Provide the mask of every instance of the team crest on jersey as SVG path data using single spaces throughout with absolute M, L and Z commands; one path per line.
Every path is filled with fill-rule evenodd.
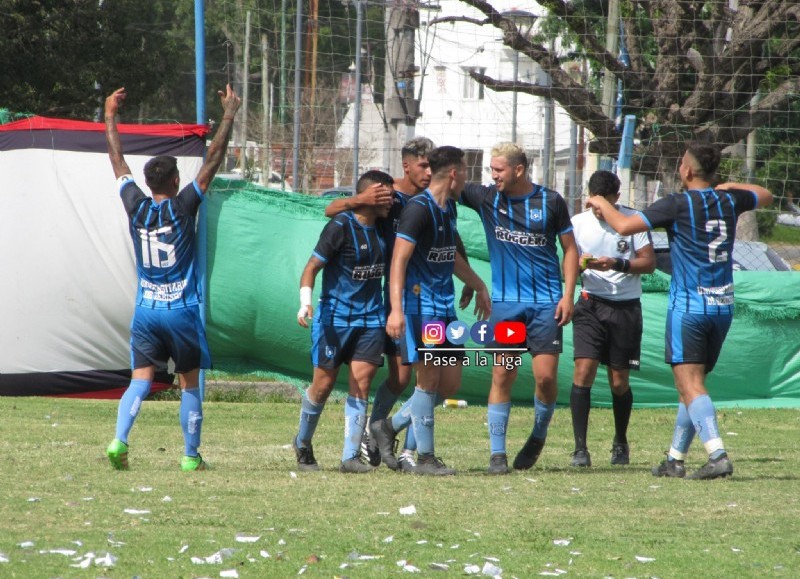
M 415 284 L 412 289 L 412 291 L 415 295 L 419 296 L 421 292 L 421 288 L 419 284 Z
M 531 209 L 529 215 L 530 215 L 530 219 L 536 222 L 538 222 L 542 220 L 542 213 L 541 209 Z
M 618 253 L 623 254 L 627 253 L 630 249 L 630 245 L 627 239 L 619 238 L 617 241 L 617 249 Z

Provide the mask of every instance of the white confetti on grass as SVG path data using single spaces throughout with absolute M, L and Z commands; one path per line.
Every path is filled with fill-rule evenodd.
M 39 554 L 55 554 L 67 556 L 74 556 L 76 553 L 76 551 L 71 549 L 44 549 L 39 551 Z
M 138 489 L 141 492 L 151 492 L 153 491 L 153 487 L 145 486 L 143 486 Z
M 114 567 L 118 559 L 118 558 L 110 553 L 106 553 L 103 557 L 97 557 L 95 560 L 95 566 L 101 567 L 108 568 Z
M 24 549 L 34 547 L 35 545 L 34 541 L 25 541 L 18 544 L 19 547 Z
M 553 544 L 557 546 L 568 546 L 571 544 L 572 538 L 568 538 L 564 539 L 555 539 L 553 540 Z
M 473 564 L 467 564 L 464 568 L 464 573 L 468 575 L 473 575 L 478 574 L 481 572 L 481 568 L 477 565 Z
M 139 509 L 128 508 L 124 509 L 125 513 L 133 515 L 142 515 L 151 514 L 151 511 L 146 509 Z
M 163 502 L 172 502 L 173 499 L 169 496 L 165 496 L 160 500 Z
M 224 570 L 220 572 L 220 577 L 238 579 L 239 575 L 237 570 L 235 569 L 231 569 L 227 570 Z
M 183 554 L 184 553 L 189 549 L 189 545 L 187 544 L 184 545 L 183 544 L 179 550 L 179 554 Z
M 642 563 L 648 563 L 653 562 L 657 559 L 650 557 L 636 555 L 638 556 L 635 556 L 636 560 Z
M 224 548 L 206 557 L 192 557 L 191 562 L 195 564 L 221 564 L 223 560 L 229 557 L 235 553 L 235 550 L 230 548 Z
M 502 569 L 491 562 L 491 561 L 487 560 L 484 565 L 481 571 L 482 574 L 487 576 L 496 577 L 502 575 Z
M 417 513 L 416 507 L 413 504 L 405 507 L 401 507 L 398 512 L 402 515 L 413 515 Z
M 448 564 L 444 563 L 431 562 L 429 566 L 430 569 L 440 571 L 446 571 L 450 568 Z
M 41 498 L 37 497 L 31 497 L 27 499 L 27 502 L 40 502 L 41 500 Z
M 0 552 L 0 563 L 9 563 L 10 561 L 10 560 L 4 553 Z
M 252 536 L 241 534 L 237 534 L 235 538 L 235 542 L 246 543 L 254 543 L 260 540 L 261 536 Z
M 261 550 L 260 552 L 260 556 L 263 558 L 270 558 L 270 553 L 265 550 Z
M 394 538 L 393 534 L 383 539 L 383 543 L 389 543 L 393 542 Z

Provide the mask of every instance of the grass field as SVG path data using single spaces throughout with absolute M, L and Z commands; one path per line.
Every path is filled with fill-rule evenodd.
M 435 480 L 381 470 L 368 475 L 344 475 L 337 472 L 342 436 L 342 405 L 328 404 L 314 443 L 323 472 L 297 474 L 289 442 L 297 424 L 298 402 L 234 403 L 214 402 L 206 404 L 203 452 L 214 470 L 183 474 L 178 467 L 182 444 L 175 401 L 146 401 L 131 438 L 131 471 L 115 473 L 106 462 L 103 449 L 113 435 L 116 402 L 37 398 L 0 398 L 0 562 L 0 577 L 332 577 L 401 577 L 418 569 L 422 575 L 455 576 L 493 572 L 503 577 L 799 577 L 800 569 L 800 485 L 798 481 L 800 410 L 720 409 L 720 426 L 736 469 L 733 478 L 709 482 L 652 478 L 649 468 L 661 460 L 670 440 L 674 410 L 635 410 L 631 425 L 632 465 L 612 468 L 608 463 L 612 429 L 611 410 L 592 410 L 589 441 L 595 467 L 579 471 L 567 467 L 572 444 L 569 409 L 558 409 L 540 463 L 530 471 L 493 478 L 484 474 L 488 459 L 485 408 L 449 409 L 437 412 L 437 450 L 459 475 Z M 510 425 L 509 452 L 513 455 L 529 432 L 532 408 L 516 408 Z M 696 442 L 687 465 L 691 470 L 704 462 L 704 452 Z M 400 510 L 414 505 L 415 514 L 403 515 Z

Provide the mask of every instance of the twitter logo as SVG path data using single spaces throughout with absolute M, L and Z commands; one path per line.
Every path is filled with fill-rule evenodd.
M 455 345 L 463 345 L 467 340 L 469 338 L 468 325 L 464 322 L 456 320 L 448 324 L 446 331 L 446 337 L 449 342 Z

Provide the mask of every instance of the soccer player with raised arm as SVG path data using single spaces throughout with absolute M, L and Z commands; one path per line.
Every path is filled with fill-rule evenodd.
M 340 471 L 344 473 L 367 473 L 375 468 L 361 459 L 360 444 L 365 425 L 370 385 L 379 367 L 383 365 L 385 314 L 382 293 L 382 280 L 386 263 L 386 243 L 376 221 L 387 216 L 391 205 L 391 199 L 387 194 L 385 203 L 362 207 L 342 213 L 327 223 L 302 274 L 300 284 L 300 309 L 296 317 L 300 326 L 309 327 L 306 318 L 313 318 L 311 358 L 314 368 L 312 384 L 306 389 L 302 400 L 298 433 L 293 439 L 298 469 L 306 471 L 320 470 L 313 451 L 312 439 L 325 404 L 333 388 L 342 364 L 350 365 L 349 393 L 345 406 L 345 431 Z M 390 193 L 393 180 L 389 175 L 380 171 L 368 171 L 357 181 L 357 191 L 362 192 L 370 186 L 380 185 L 385 193 Z M 310 303 L 315 278 L 321 269 L 323 273 L 322 289 L 316 314 Z
M 165 366 L 169 358 L 173 359 L 181 388 L 180 419 L 185 445 L 181 466 L 183 471 L 204 470 L 206 465 L 199 453 L 203 416 L 199 385 L 199 371 L 212 367 L 204 329 L 200 317 L 202 302 L 195 260 L 195 220 L 200 205 L 225 155 L 235 115 L 242 101 L 228 84 L 225 92 L 219 92 L 223 109 L 223 116 L 200 170 L 193 181 L 181 189 L 177 160 L 170 156 L 157 156 L 148 161 L 144 168 L 145 181 L 153 196 L 147 196 L 134 181 L 123 153 L 115 117 L 126 95 L 124 87 L 116 91 L 105 100 L 105 121 L 108 152 L 128 218 L 138 273 L 138 288 L 131 330 L 132 379 L 119 404 L 115 438 L 107 448 L 107 455 L 113 467 L 122 470 L 128 469 L 128 436 L 144 400 L 148 395 L 158 366 Z
M 408 403 L 409 413 L 397 412 L 391 417 L 373 422 L 371 429 L 383 461 L 389 468 L 398 469 L 398 463 L 392 447 L 396 434 L 412 423 L 417 443 L 418 459 L 414 473 L 424 475 L 453 475 L 455 471 L 447 467 L 434 453 L 434 409 L 438 398 L 450 396 L 460 387 L 462 364 L 446 365 L 425 362 L 422 328 L 431 323 L 448 324 L 456 319 L 454 287 L 452 277 L 454 273 L 467 285 L 476 290 L 476 312 L 480 318 L 485 317 L 491 309 L 487 288 L 456 250 L 456 200 L 467 178 L 463 150 L 443 145 L 429 154 L 431 180 L 428 189 L 409 200 L 400 217 L 389 276 L 391 308 L 387 321 L 386 332 L 391 339 L 399 340 L 403 364 L 413 364 L 417 377 L 417 385 Z M 436 357 L 435 350 L 426 353 Z
M 528 159 L 523 149 L 514 143 L 502 143 L 492 149 L 490 165 L 494 186 L 467 183 L 460 197 L 460 202 L 478 212 L 484 225 L 492 274 L 492 325 L 502 321 L 524 322 L 526 329 L 526 346 L 532 357 L 532 367 L 535 384 L 533 429 L 526 442 L 514 459 L 514 469 L 530 469 L 536 462 L 545 443 L 548 427 L 556 406 L 558 361 L 562 348 L 563 327 L 572 319 L 574 293 L 578 274 L 577 250 L 566 203 L 558 193 L 531 182 L 528 176 Z M 492 380 L 488 400 L 488 427 L 491 451 L 488 470 L 489 474 L 507 474 L 506 433 L 511 405 L 511 391 L 518 372 L 517 366 L 497 364 L 492 367 Z M 558 239 L 563 251 L 564 292 L 556 244 Z
M 679 165 L 679 175 L 685 191 L 664 197 L 635 215 L 623 215 L 601 196 L 590 197 L 587 201 L 618 234 L 627 235 L 663 227 L 667 229 L 673 270 L 669 293 L 665 339 L 665 360 L 672 368 L 679 404 L 671 446 L 664 461 L 652 469 L 653 476 L 684 477 L 686 473 L 684 462 L 694 436 L 698 433 L 708 455 L 708 461 L 687 478 L 712 479 L 732 475 L 733 468 L 720 435 L 714 406 L 705 385 L 706 375 L 713 370 L 733 319 L 734 297 L 732 251 L 738 218 L 743 212 L 771 204 L 773 195 L 766 189 L 755 184 L 729 183 L 712 186 L 720 160 L 719 150 L 710 143 L 691 143 L 687 147 Z
M 572 217 L 573 230 L 580 256 L 582 290 L 573 312 L 574 373 L 570 399 L 575 449 L 572 455 L 571 467 L 591 467 L 591 457 L 587 447 L 587 437 L 592 387 L 600 364 L 605 364 L 611 391 L 615 430 L 611 451 L 611 465 L 629 465 L 629 448 L 627 432 L 633 404 L 633 394 L 630 388 L 630 370 L 639 370 L 643 324 L 641 304 L 641 274 L 655 271 L 655 254 L 649 234 L 644 232 L 625 236 L 618 234 L 594 211 L 588 210 Z M 635 214 L 634 210 L 617 204 L 620 196 L 620 181 L 614 173 L 600 170 L 591 175 L 588 185 L 589 196 L 603 196 L 623 214 Z

